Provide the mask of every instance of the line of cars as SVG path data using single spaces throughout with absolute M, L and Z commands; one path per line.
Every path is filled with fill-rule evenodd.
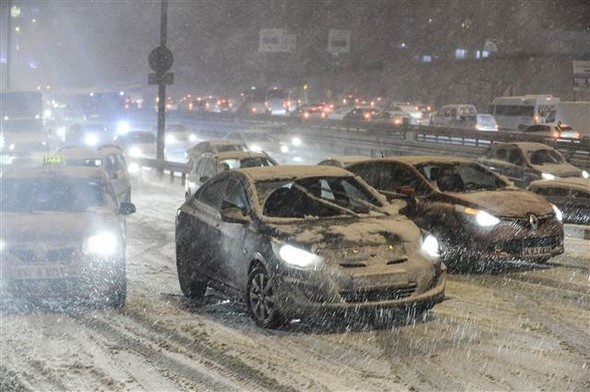
M 529 191 L 517 187 L 506 176 L 494 172 L 481 161 L 458 158 L 430 156 L 412 156 L 392 158 L 340 157 L 324 160 L 316 166 L 288 166 L 261 164 L 247 168 L 219 169 L 219 162 L 231 156 L 235 159 L 249 155 L 243 151 L 219 153 L 208 152 L 195 160 L 216 169 L 193 190 L 187 186 L 186 202 L 179 207 L 176 220 L 176 257 L 179 282 L 184 296 L 201 301 L 208 286 L 222 290 L 244 300 L 255 323 L 264 328 L 280 327 L 289 319 L 318 315 L 364 314 L 390 308 L 421 313 L 444 299 L 444 277 L 447 265 L 456 271 L 481 270 L 515 260 L 542 263 L 564 251 L 563 220 L 579 215 L 579 204 L 566 213 L 544 198 L 543 187 L 532 183 Z M 581 177 L 579 187 L 590 187 Z

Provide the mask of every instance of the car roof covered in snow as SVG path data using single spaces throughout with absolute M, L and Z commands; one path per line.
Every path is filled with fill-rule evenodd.
M 321 176 L 344 177 L 353 177 L 356 175 L 344 169 L 330 166 L 306 165 L 286 165 L 284 166 L 272 166 L 266 167 L 246 168 L 237 170 L 255 181 L 278 179 L 295 179 Z

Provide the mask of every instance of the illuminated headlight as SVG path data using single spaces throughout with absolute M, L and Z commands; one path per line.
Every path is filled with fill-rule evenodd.
M 89 146 L 93 146 L 97 145 L 99 140 L 97 135 L 92 133 L 85 136 L 84 140 L 85 144 Z
M 294 137 L 291 142 L 295 146 L 300 146 L 302 144 L 302 140 L 298 137 Z
M 56 132 L 58 137 L 62 139 L 63 140 L 65 140 L 66 130 L 66 128 L 64 127 L 59 127 Z
M 125 134 L 130 131 L 130 126 L 128 122 L 124 121 L 119 121 L 117 125 L 117 133 L 123 135 L 121 134 Z
M 557 177 L 555 175 L 548 173 L 542 173 L 541 175 L 542 179 L 547 180 L 553 180 Z
M 291 245 L 278 242 L 272 242 L 272 246 L 275 253 L 282 260 L 286 263 L 294 267 L 307 268 L 313 267 L 322 261 L 322 257 L 308 251 L 295 247 Z
M 255 152 L 262 152 L 262 148 L 259 146 L 255 144 L 250 146 L 250 149 Z
M 590 178 L 590 174 L 585 170 L 583 170 L 582 173 L 582 177 L 586 179 L 589 179 Z
M 166 135 L 166 143 L 175 143 L 176 141 L 176 137 L 173 135 Z
M 90 254 L 104 256 L 111 256 L 117 253 L 119 247 L 119 243 L 115 235 L 109 232 L 103 232 L 90 237 L 86 240 L 85 245 L 83 250 L 86 255 Z
M 560 222 L 562 222 L 563 219 L 563 215 L 560 209 L 556 206 L 552 204 L 552 207 L 555 213 L 555 215 L 556 219 Z
M 425 253 L 427 255 L 431 257 L 439 257 L 439 245 L 438 241 L 433 235 L 429 234 L 426 235 L 426 236 L 422 238 L 421 251 Z
M 480 226 L 485 227 L 491 227 L 497 225 L 500 221 L 500 219 L 492 215 L 485 211 L 480 210 L 466 207 L 457 207 L 459 211 L 465 214 L 474 218 L 476 223 Z
M 133 162 L 128 165 L 128 173 L 131 174 L 135 174 L 139 172 L 140 172 L 141 168 L 140 167 L 137 163 Z
M 129 148 L 128 152 L 129 156 L 136 158 L 141 156 L 142 154 L 142 153 L 141 149 L 137 146 L 133 146 Z
M 6 247 L 6 242 L 2 239 L 0 239 L 0 251 L 3 251 Z
M 281 145 L 280 149 L 282 153 L 288 153 L 289 151 L 289 147 L 285 145 Z
M 192 134 L 190 134 L 188 139 L 189 141 L 189 142 L 193 143 L 197 141 L 198 139 L 196 135 Z

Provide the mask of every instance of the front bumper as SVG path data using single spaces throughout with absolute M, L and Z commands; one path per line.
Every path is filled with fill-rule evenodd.
M 423 305 L 429 307 L 444 300 L 446 279 L 446 271 L 443 267 L 429 284 L 425 290 L 421 290 L 420 283 L 409 281 L 404 284 L 382 285 L 365 285 L 358 287 L 350 286 L 344 287 L 329 279 L 319 285 L 297 277 L 287 276 L 280 278 L 277 283 L 277 292 L 282 314 L 292 318 L 314 315 L 334 315 L 395 308 L 401 309 L 406 307 Z
M 498 261 L 521 260 L 533 261 L 546 259 L 564 253 L 564 243 L 563 224 L 552 217 L 541 218 L 533 225 L 526 219 L 502 219 L 500 223 L 491 229 L 479 228 L 472 223 L 466 225 L 455 232 L 457 238 L 451 238 L 443 245 L 442 260 L 449 264 L 456 258 L 467 258 L 485 261 Z

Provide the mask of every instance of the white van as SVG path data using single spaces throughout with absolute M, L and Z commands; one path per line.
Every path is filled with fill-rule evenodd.
M 455 104 L 451 105 L 445 105 L 441 107 L 431 119 L 430 126 L 450 128 L 473 129 L 476 129 L 477 121 L 477 112 L 474 105 L 466 104 Z

